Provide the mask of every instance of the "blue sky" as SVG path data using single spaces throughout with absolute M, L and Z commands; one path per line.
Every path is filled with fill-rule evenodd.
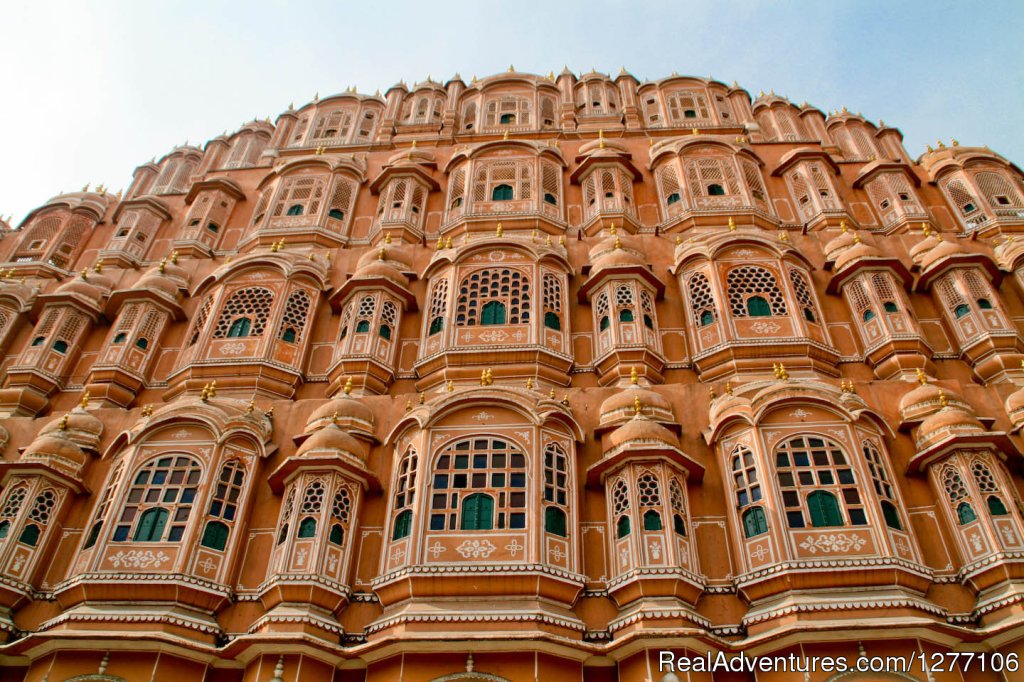
M 201 143 L 254 117 L 274 117 L 289 105 L 356 85 L 360 92 L 384 91 L 398 80 L 482 76 L 508 68 L 544 74 L 560 70 L 617 72 L 622 65 L 639 78 L 660 78 L 674 71 L 738 82 L 753 94 L 768 89 L 827 110 L 843 107 L 900 128 L 913 157 L 938 138 L 989 146 L 1018 164 L 1024 164 L 1024 2 L 721 2 L 451 2 L 231 2 L 159 3 L 90 1 L 4 4 L 0 16 L 5 35 L 0 40 L 0 130 L 4 131 L 0 172 L 0 213 L 19 222 L 24 214 L 54 194 L 101 181 L 114 190 L 128 186 L 134 167 L 186 140 Z

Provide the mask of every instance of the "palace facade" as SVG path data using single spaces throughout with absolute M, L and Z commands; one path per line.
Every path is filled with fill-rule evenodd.
M 669 673 L 658 668 L 660 652 L 857 657 L 965 652 L 1024 655 L 1024 439 L 1024 180 L 1020 168 L 990 149 L 949 142 L 912 159 L 897 128 L 707 79 L 677 76 L 642 83 L 628 73 L 536 76 L 511 70 L 488 78 L 398 85 L 373 97 L 347 90 L 141 165 L 124 193 L 98 188 L 56 195 L 15 225 L 0 224 L 0 484 L 0 680 L 434 682 L 754 680 L 754 674 Z M 758 682 L 901 679 L 939 682 L 1020 678 L 977 670 L 896 675 L 757 674 Z

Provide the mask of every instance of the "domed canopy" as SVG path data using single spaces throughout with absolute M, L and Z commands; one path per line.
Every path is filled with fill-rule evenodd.
M 855 233 L 845 230 L 837 236 L 826 243 L 824 247 L 825 261 L 834 261 L 845 251 L 858 242 Z
M 1005 409 L 1009 416 L 1016 430 L 1024 426 L 1024 386 L 1009 395 L 1005 402 Z
M 175 299 L 181 290 L 187 288 L 188 280 L 188 274 L 186 270 L 172 261 L 165 261 L 147 272 L 134 285 L 133 289 L 156 291 Z
M 104 297 L 109 293 L 113 282 L 103 274 L 83 271 L 80 275 L 63 284 L 55 290 L 54 297 L 72 297 L 94 308 L 101 308 Z
M 328 402 L 323 405 L 311 414 L 306 423 L 305 432 L 309 434 L 331 425 L 336 425 L 358 435 L 372 439 L 374 430 L 374 420 L 372 412 L 362 401 L 346 394 L 341 397 Z
M 924 383 L 922 374 L 922 383 L 904 395 L 900 400 L 899 407 L 901 418 L 901 426 L 917 423 L 939 411 L 944 405 L 948 405 L 970 411 L 970 407 L 958 393 L 946 390 L 936 384 Z
M 57 436 L 79 447 L 91 450 L 97 450 L 104 428 L 103 422 L 91 412 L 79 406 L 61 417 L 52 421 L 41 429 L 39 433 L 40 436 Z
M 666 399 L 656 392 L 633 384 L 626 390 L 617 391 L 603 402 L 599 408 L 601 428 L 618 424 L 631 419 L 636 413 L 636 405 L 640 405 L 640 414 L 658 422 L 674 422 L 674 415 L 671 405 Z
M 882 258 L 881 252 L 873 246 L 860 242 L 847 249 L 843 250 L 838 256 L 835 261 L 835 270 L 840 271 L 849 265 L 863 258 Z
M 366 446 L 350 435 L 337 425 L 332 423 L 316 432 L 300 446 L 296 453 L 296 457 L 334 456 L 340 454 L 361 460 L 365 460 L 367 453 Z
M 921 258 L 925 253 L 934 248 L 941 242 L 941 237 L 936 233 L 930 231 L 927 236 L 919 242 L 908 249 L 908 253 L 913 261 L 919 264 Z
M 54 434 L 39 435 L 23 453 L 21 460 L 25 462 L 37 462 L 42 463 L 77 478 L 88 458 L 81 448 L 69 438 Z
M 359 267 L 353 275 L 352 280 L 360 280 L 385 279 L 394 283 L 403 288 L 408 288 L 409 284 L 409 280 L 396 266 L 393 262 L 381 260 L 373 260 L 368 263 Z
M 612 432 L 609 437 L 609 441 L 613 447 L 619 447 L 631 443 L 654 443 L 678 448 L 678 440 L 673 433 L 663 426 L 640 414 L 636 414 L 633 418 Z
M 918 429 L 916 440 L 917 448 L 921 450 L 947 437 L 959 435 L 981 433 L 985 431 L 984 427 L 972 412 L 957 406 L 946 406 L 923 421 Z
M 948 256 L 962 253 L 961 247 L 952 242 L 946 241 L 942 241 L 933 248 L 921 254 L 920 261 L 920 265 L 923 270 L 927 269 L 944 258 Z

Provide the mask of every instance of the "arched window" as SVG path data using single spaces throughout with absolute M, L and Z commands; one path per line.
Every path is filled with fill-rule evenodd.
M 19 538 L 19 542 L 33 547 L 37 545 L 43 528 L 47 525 L 53 510 L 56 505 L 57 499 L 55 492 L 48 488 L 38 495 L 35 499 L 32 507 L 29 512 L 25 525 Z
M 444 449 L 436 460 L 433 472 L 429 527 L 432 531 L 451 530 L 523 529 L 526 525 L 526 461 L 524 453 L 514 444 L 498 437 L 475 437 L 458 441 Z
M 189 338 L 188 345 L 192 346 L 196 344 L 204 328 L 212 307 L 213 301 L 212 296 L 208 296 L 199 308 L 193 322 L 192 329 Z
M 608 329 L 610 325 L 610 318 L 606 315 L 601 317 L 599 324 L 599 330 L 604 331 Z
M 392 538 L 396 540 L 406 537 L 411 533 L 412 508 L 416 492 L 416 476 L 418 456 L 415 449 L 409 448 L 403 457 L 397 469 L 397 477 L 393 502 L 396 513 Z
M 969 306 L 965 304 L 960 304 L 955 307 L 954 312 L 955 318 L 959 319 L 969 314 L 970 310 Z
M 442 331 L 444 326 L 444 318 L 439 316 L 432 319 L 429 328 L 429 334 L 432 335 L 438 333 Z
M 971 505 L 966 502 L 961 502 L 957 508 L 957 514 L 960 525 L 965 525 L 974 521 L 977 519 L 976 513 Z
M 762 491 L 753 453 L 750 449 L 744 446 L 736 446 L 732 453 L 731 466 L 737 507 L 741 508 L 762 500 Z
M 1008 515 L 1008 510 L 1000 498 L 994 495 L 990 495 L 986 500 L 989 512 L 994 516 L 1004 516 Z
M 339 487 L 335 494 L 331 509 L 331 516 L 330 527 L 328 535 L 328 541 L 333 544 L 340 546 L 344 544 L 345 533 L 348 527 L 352 509 L 352 498 L 347 488 L 343 487 Z
M 124 461 L 120 461 L 116 465 L 111 476 L 105 485 L 103 495 L 94 516 L 94 520 L 82 549 L 92 548 L 97 541 L 104 524 L 106 514 L 115 490 L 120 480 L 121 474 L 124 468 Z
M 273 293 L 268 289 L 260 287 L 249 287 L 234 292 L 228 299 L 222 309 L 213 335 L 214 339 L 244 336 L 262 336 L 273 301 Z
M 667 200 L 667 205 L 672 205 L 680 201 L 680 195 L 678 192 L 674 192 L 669 194 Z
M 759 266 L 741 266 L 732 269 L 727 276 L 727 289 L 731 311 L 734 317 L 760 316 L 778 316 L 788 314 L 785 300 L 774 275 L 770 270 Z M 751 299 L 758 299 L 751 304 Z
M 644 530 L 661 530 L 663 526 L 661 514 L 661 504 L 660 487 L 657 478 L 653 473 L 645 472 L 637 478 L 637 506 L 640 511 Z
M 797 302 L 803 313 L 805 319 L 810 322 L 817 322 L 817 317 L 815 312 L 816 308 L 806 276 L 801 272 L 795 269 L 790 269 L 789 272 Z
M 902 524 L 896 502 L 895 492 L 889 480 L 889 476 L 879 448 L 870 441 L 864 441 L 862 449 L 872 479 L 874 490 L 882 508 L 883 516 L 887 526 L 896 530 L 902 530 Z
M 844 525 L 843 515 L 838 501 L 841 496 L 850 524 L 857 526 L 867 525 L 867 517 L 854 475 L 853 469 L 842 450 L 833 442 L 816 436 L 797 436 L 778 445 L 775 456 L 776 471 L 789 528 L 803 528 L 807 526 L 807 511 L 810 516 L 810 525 L 816 527 Z M 801 500 L 802 491 L 814 489 L 805 499 Z
M 370 326 L 369 320 L 363 319 L 357 322 L 355 330 L 356 333 L 365 333 L 369 332 Z
M 428 335 L 433 335 L 440 332 L 444 329 L 444 320 L 447 307 L 448 285 L 447 279 L 437 281 L 434 285 L 431 300 L 429 316 L 430 321 L 428 329 Z
M 304 207 L 300 204 L 295 204 L 290 206 L 287 210 L 287 216 L 298 216 L 302 215 L 304 211 Z
M 317 527 L 317 520 L 321 512 L 326 491 L 321 481 L 315 480 L 306 487 L 299 511 L 298 538 L 315 538 Z
M 686 528 L 684 497 L 683 490 L 677 479 L 672 478 L 669 486 L 670 496 L 670 500 L 673 516 L 673 529 L 676 534 L 684 537 L 687 535 Z
M 492 201 L 508 201 L 514 199 L 514 192 L 512 186 L 505 184 L 501 184 L 496 186 L 492 189 L 491 198 Z
M 492 268 L 474 271 L 463 280 L 459 290 L 459 296 L 456 309 L 456 326 L 492 325 L 497 324 L 525 324 L 530 322 L 531 295 L 529 279 L 520 271 L 508 268 Z
M 868 322 L 875 318 L 875 314 L 870 308 L 865 310 L 862 317 L 864 322 Z
M 143 465 L 138 471 L 129 487 L 125 505 L 120 513 L 113 535 L 113 542 L 125 542 L 131 537 L 136 541 L 155 542 L 162 541 L 175 542 L 181 540 L 185 532 L 202 474 L 201 465 L 188 455 L 174 455 L 156 458 Z
M 65 340 L 57 339 L 53 344 L 53 349 L 57 352 L 62 354 L 66 353 L 68 348 L 68 344 Z
M 618 479 L 612 487 L 612 492 L 613 516 L 615 520 L 616 532 L 616 538 L 619 539 L 629 535 L 631 528 L 629 516 L 629 509 L 630 505 L 628 488 L 626 484 L 622 479 Z
M 127 337 L 127 334 L 122 332 L 117 334 L 114 338 L 113 341 L 114 344 L 119 344 L 124 343 Z M 42 337 L 38 337 L 37 341 L 42 342 Z M 33 345 L 38 345 L 40 344 L 33 343 Z
M 708 185 L 707 192 L 709 196 L 725 196 L 725 191 L 721 184 L 713 183 Z
M 644 530 L 653 531 L 662 530 L 662 524 L 661 515 L 655 510 L 647 510 L 643 515 L 643 520 Z
M 544 317 L 544 323 L 545 327 L 555 330 L 560 330 L 560 320 L 557 314 L 551 311 L 546 311 Z
M 284 504 L 281 511 L 281 525 L 278 532 L 277 541 L 277 545 L 284 543 L 288 536 L 290 528 L 289 522 L 291 518 L 295 500 L 296 492 L 295 488 L 291 488 L 288 493 Z
M 627 308 L 619 310 L 619 322 L 634 322 L 634 316 L 633 311 Z
M 556 275 L 549 273 L 545 273 L 542 282 L 542 299 L 544 310 L 544 326 L 557 331 L 561 329 L 561 325 L 560 314 L 562 310 L 562 286 Z
M 296 343 L 300 341 L 306 324 L 311 304 L 310 298 L 306 291 L 299 289 L 292 291 L 287 300 L 285 308 L 279 327 L 279 338 L 285 342 Z
M 979 460 L 974 460 L 971 465 L 971 472 L 980 491 L 985 496 L 986 504 L 991 515 L 996 516 L 1003 516 L 1008 514 L 1007 509 L 1000 496 L 1001 492 L 1000 488 L 991 469 L 986 464 Z
M 742 519 L 745 537 L 750 538 L 768 532 L 768 528 L 766 516 L 762 507 L 758 506 L 747 510 L 742 514 Z
M 691 311 L 698 326 L 705 326 L 711 324 L 715 321 L 714 310 L 714 299 L 708 277 L 703 272 L 697 272 L 689 278 L 688 288 Z
M 235 522 L 238 510 L 239 499 L 242 493 L 245 477 L 245 467 L 239 460 L 231 460 L 222 467 L 207 513 L 208 522 L 201 543 L 204 546 L 220 551 L 225 548 L 230 529 L 229 525 Z

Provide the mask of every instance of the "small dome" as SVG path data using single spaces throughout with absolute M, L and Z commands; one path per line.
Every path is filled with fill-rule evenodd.
M 47 463 L 59 469 L 77 476 L 88 459 L 82 449 L 68 438 L 50 434 L 52 435 L 39 435 L 29 446 L 22 455 L 22 461 L 33 461 Z
M 881 257 L 881 253 L 874 247 L 864 243 L 860 242 L 849 248 L 842 251 L 835 260 L 835 267 L 836 271 L 841 271 L 850 264 L 863 258 L 877 258 Z
M 320 455 L 334 455 L 340 453 L 365 461 L 367 453 L 365 446 L 334 423 L 316 432 L 299 447 L 296 453 L 296 457 L 306 457 Z
M 374 261 L 357 269 L 353 276 L 352 280 L 383 278 L 393 282 L 404 288 L 408 288 L 409 284 L 409 280 L 395 265 L 390 262 L 384 261 Z
M 326 426 L 335 424 L 352 431 L 373 436 L 374 420 L 372 412 L 363 402 L 349 395 L 343 395 L 342 397 L 329 401 L 313 412 L 307 421 L 305 431 L 309 433 Z
M 649 443 L 654 442 L 678 448 L 678 440 L 668 429 L 644 416 L 638 414 L 611 433 L 609 439 L 612 446 L 617 447 L 636 442 Z
M 960 246 L 953 242 L 947 241 L 943 241 L 923 254 L 920 260 L 920 265 L 922 269 L 927 269 L 931 266 L 947 256 L 957 254 L 962 252 Z
M 922 449 L 946 437 L 970 433 L 980 433 L 985 431 L 984 427 L 972 413 L 960 407 L 946 406 L 923 421 L 919 427 L 916 438 L 917 449 Z
M 139 290 L 145 289 L 158 291 L 172 298 L 177 297 L 181 289 L 186 288 L 188 281 L 188 273 L 180 266 L 170 262 L 163 262 L 163 272 L 161 272 L 161 265 L 156 266 L 143 275 L 132 288 Z
M 942 241 L 937 233 L 931 232 L 928 236 L 923 239 L 910 248 L 908 252 L 912 260 L 917 264 L 925 253 L 934 248 Z
M 91 412 L 81 407 L 76 408 L 59 418 L 50 422 L 40 430 L 39 435 L 55 435 L 63 439 L 69 440 L 81 447 L 94 450 L 98 447 L 104 428 L 103 422 Z
M 856 236 L 853 232 L 845 231 L 828 242 L 824 247 L 824 253 L 826 261 L 835 261 L 841 253 L 850 248 L 856 243 Z
M 1024 422 L 1024 388 L 1020 388 L 1008 396 L 1005 402 L 1005 409 L 1015 427 L 1019 429 Z
M 904 395 L 901 399 L 899 405 L 901 420 L 905 423 L 918 422 L 940 410 L 943 405 L 943 400 L 948 405 L 967 410 L 971 409 L 960 395 L 954 392 L 948 392 L 937 385 L 929 383 L 922 383 Z
M 80 275 L 65 283 L 57 289 L 55 293 L 73 295 L 100 306 L 104 297 L 110 290 L 112 282 L 109 278 L 99 273 L 88 273 L 84 278 Z
M 595 273 L 605 270 L 617 267 L 627 267 L 644 266 L 644 262 L 641 256 L 631 250 L 621 249 L 608 251 L 592 262 L 592 266 L 591 273 Z
M 628 419 L 634 415 L 637 401 L 640 405 L 642 414 L 658 421 L 673 421 L 674 415 L 670 403 L 655 391 L 639 387 L 638 385 L 631 385 L 629 389 L 618 391 L 601 403 L 599 411 L 602 425 L 623 421 Z

